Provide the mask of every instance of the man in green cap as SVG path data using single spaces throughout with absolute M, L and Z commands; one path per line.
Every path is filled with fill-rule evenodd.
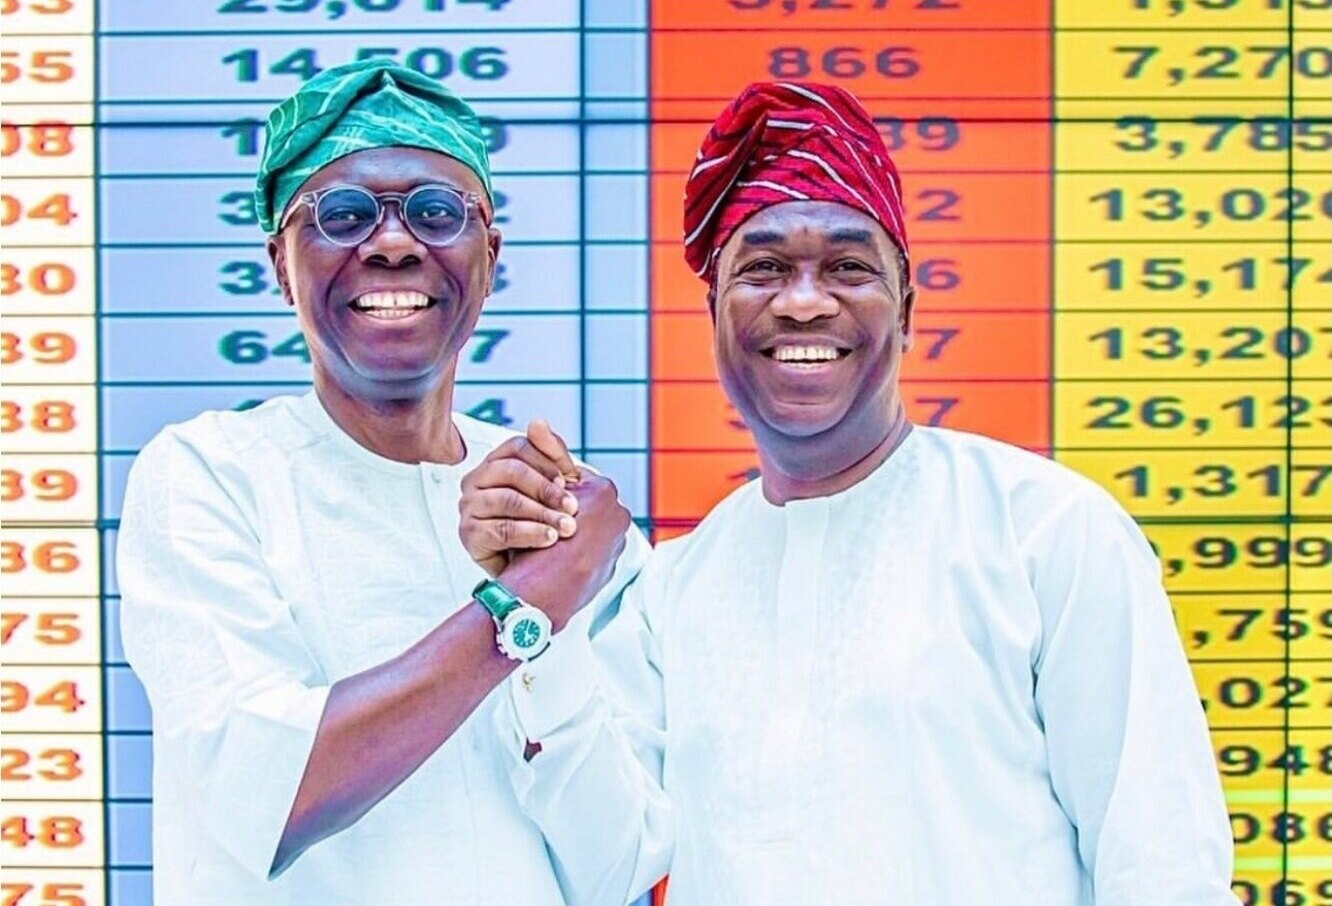
M 312 358 L 314 390 L 302 397 L 279 397 L 247 412 L 210 412 L 166 429 L 139 454 L 126 493 L 117 551 L 124 648 L 154 707 L 154 883 L 157 902 L 194 904 L 481 903 L 532 906 L 561 903 L 557 873 L 539 832 L 519 807 L 499 753 L 524 715 L 528 725 L 582 687 L 590 668 L 587 628 L 601 601 L 611 600 L 638 569 L 648 550 L 606 479 L 584 476 L 540 422 L 522 436 L 451 411 L 457 360 L 490 291 L 502 237 L 494 227 L 487 155 L 480 124 L 468 105 L 430 78 L 379 59 L 326 70 L 272 111 L 257 186 L 257 208 L 283 298 L 296 312 Z M 552 532 L 580 554 L 565 558 L 558 573 L 520 554 L 490 581 L 459 543 L 460 478 L 498 449 L 540 468 L 557 490 L 543 499 Z M 574 511 L 597 516 L 571 538 Z

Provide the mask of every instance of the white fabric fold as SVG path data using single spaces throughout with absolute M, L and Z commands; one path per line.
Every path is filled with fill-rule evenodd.
M 431 758 L 352 827 L 313 846 L 278 878 L 267 877 L 330 689 L 339 680 L 397 656 L 468 601 L 482 571 L 469 559 L 457 535 L 460 478 L 513 432 L 455 414 L 468 450 L 457 465 L 391 462 L 361 447 L 337 428 L 312 393 L 300 398 L 282 397 L 244 413 L 208 413 L 164 431 L 144 449 L 131 471 L 117 546 L 123 632 L 128 660 L 145 686 L 154 714 L 154 888 L 157 903 L 293 906 L 365 903 L 563 904 L 557 873 L 539 829 L 521 810 L 507 771 L 513 740 L 494 733 L 498 713 L 514 724 L 509 685 L 501 685 Z M 552 680 L 537 687 L 543 712 L 559 715 L 590 697 L 589 657 L 562 674 L 560 653 L 581 650 L 572 633 L 547 652 Z M 601 605 L 614 598 L 636 569 L 647 544 L 635 530 Z
M 1060 465 L 985 438 L 919 427 L 875 474 L 843 493 L 779 507 L 766 502 L 756 481 L 732 493 L 688 536 L 659 545 L 593 648 L 603 669 L 593 697 L 545 737 L 532 763 L 510 763 L 519 799 L 545 835 L 572 904 L 622 903 L 670 870 L 670 906 L 709 904 L 904 903 L 1083 906 L 1231 906 L 1232 839 L 1202 710 L 1161 583 L 1160 566 L 1136 525 L 1104 491 Z

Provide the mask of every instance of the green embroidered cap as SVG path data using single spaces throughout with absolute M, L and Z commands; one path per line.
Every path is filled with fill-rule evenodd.
M 274 233 L 282 213 L 305 180 L 320 168 L 357 150 L 399 146 L 439 151 L 457 159 L 476 173 L 490 197 L 491 189 L 487 145 L 479 118 L 468 104 L 438 81 L 383 58 L 360 61 L 324 70 L 270 112 L 266 126 L 266 141 L 256 181 L 255 200 L 260 227 L 268 234 Z

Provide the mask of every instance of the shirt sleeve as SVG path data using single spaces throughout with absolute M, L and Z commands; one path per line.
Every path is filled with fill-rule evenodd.
M 593 602 L 555 639 L 549 652 L 516 674 L 510 685 L 512 708 L 496 712 L 508 737 L 509 772 L 520 805 L 543 832 L 564 897 L 570 906 L 624 904 L 641 895 L 667 872 L 673 848 L 673 816 L 660 782 L 666 729 L 659 649 L 648 617 L 647 602 L 656 590 L 653 569 L 640 570 L 651 549 L 635 530 L 612 580 L 602 594 L 602 607 Z M 527 741 L 540 742 L 541 751 L 528 762 L 522 756 Z M 600 624 L 602 630 L 589 638 L 589 628 Z
M 1097 906 L 1166 902 L 1179 906 L 1231 906 L 1232 836 L 1203 712 L 1162 584 L 1159 563 L 1134 521 L 1098 489 L 1089 489 L 1044 522 L 1026 541 L 1025 557 L 1042 614 L 1043 637 L 1036 663 L 1035 705 L 1044 724 L 1053 791 L 1077 830 L 1079 855 L 1093 881 Z
M 211 835 L 253 876 L 267 878 L 329 694 L 329 685 L 265 568 L 258 538 L 237 501 L 225 489 L 198 446 L 169 431 L 146 446 L 130 473 L 118 541 L 117 566 L 121 595 L 121 625 L 126 656 L 146 690 L 153 712 L 155 759 L 176 766 L 189 779 L 189 789 L 158 789 L 158 795 L 182 796 L 198 809 L 199 832 Z

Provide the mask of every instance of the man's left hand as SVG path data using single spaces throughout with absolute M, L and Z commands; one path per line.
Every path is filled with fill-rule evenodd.
M 462 480 L 460 536 L 471 557 L 494 578 L 506 568 L 514 551 L 549 547 L 562 537 L 570 537 L 577 528 L 572 516 L 578 511 L 578 499 L 566 489 L 577 484 L 582 476 L 562 439 L 542 420 L 533 420 L 524 436 L 512 438 L 493 450 L 480 465 Z

